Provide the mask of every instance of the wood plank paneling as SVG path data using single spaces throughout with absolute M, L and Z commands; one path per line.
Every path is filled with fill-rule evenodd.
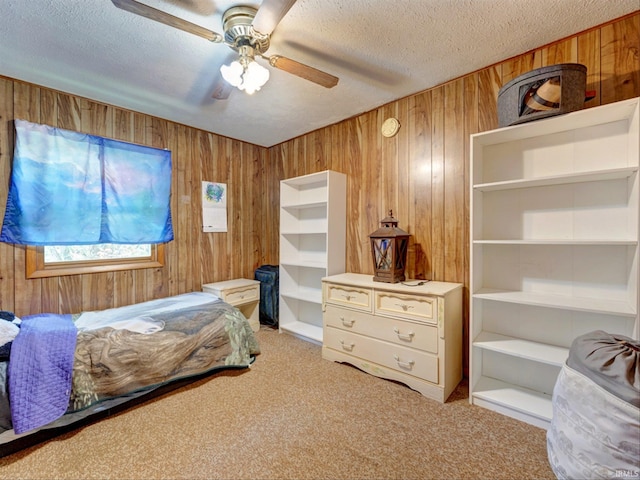
M 234 248 L 229 233 L 226 234 L 214 233 L 215 256 L 211 266 L 214 272 L 214 281 L 217 281 L 231 278 L 231 259 L 229 254 L 229 247 Z M 216 140 L 215 158 L 217 162 L 213 180 L 223 182 L 228 184 L 233 163 L 232 150 L 232 146 L 235 142 L 229 139 L 218 137 Z M 230 222 L 231 216 L 229 211 L 226 215 Z
M 413 235 L 407 261 L 409 278 L 426 279 L 432 278 L 431 249 L 432 197 L 431 190 L 432 154 L 431 147 L 432 143 L 431 92 L 425 92 L 410 98 L 408 126 L 409 144 L 409 161 L 411 165 L 411 188 L 413 228 L 410 232 L 420 232 L 420 235 Z
M 238 276 L 252 277 L 255 267 L 263 263 L 277 264 L 277 245 L 278 225 L 273 226 L 268 212 L 276 208 L 280 195 L 271 193 L 271 202 L 263 202 L 266 188 L 272 189 L 273 182 L 278 182 L 280 175 L 268 166 L 269 150 L 229 139 L 159 119 L 18 81 L 0 78 L 0 116 L 2 123 L 0 134 L 0 180 L 4 184 L 3 193 L 7 191 L 13 147 L 13 120 L 18 118 L 68 129 L 171 150 L 173 166 L 171 206 L 176 239 L 165 246 L 165 267 L 131 271 L 76 275 L 29 280 L 25 278 L 25 253 L 23 247 L 0 243 L 0 309 L 8 309 L 21 316 L 45 311 L 65 313 L 108 308 L 201 289 L 202 281 L 215 281 Z M 202 234 L 200 190 L 203 178 L 232 184 L 229 214 L 231 220 L 228 233 Z M 7 195 L 3 195 L 1 205 L 3 214 Z
M 472 74 L 464 78 L 464 167 L 464 176 L 465 180 L 464 193 L 464 259 L 463 261 L 464 279 L 463 283 L 468 287 L 470 280 L 470 239 L 471 235 L 469 230 L 466 226 L 470 225 L 470 194 L 471 174 L 470 167 L 471 163 L 470 136 L 478 131 L 478 116 L 479 112 L 478 93 L 478 74 Z M 463 318 L 468 319 L 470 305 L 469 302 L 470 295 L 467 287 L 463 291 Z M 468 321 L 463 322 L 463 332 L 462 336 L 464 345 L 469 345 L 469 334 Z M 463 351 L 463 365 L 467 367 L 469 358 L 469 352 L 467 347 Z
M 381 206 L 381 189 L 384 188 L 381 183 L 382 173 L 380 145 L 380 124 L 376 119 L 376 111 L 361 115 L 357 119 L 362 157 L 354 160 L 362 162 L 363 174 L 362 178 L 352 178 L 351 183 L 360 183 L 360 193 L 359 197 L 361 216 L 355 220 L 347 213 L 347 223 L 355 221 L 361 234 L 360 243 L 356 245 L 352 244 L 347 248 L 360 248 L 365 252 L 370 252 L 370 242 L 368 235 L 377 229 L 380 225 L 380 220 L 386 216 L 386 206 Z M 354 271 L 373 274 L 373 266 L 369 256 L 372 254 L 368 253 L 361 258 L 370 260 L 358 265 L 354 265 Z
M 13 148 L 13 129 L 12 125 L 14 102 L 14 83 L 8 79 L 0 78 L 0 184 L 2 191 L 10 184 L 11 159 Z M 14 312 L 15 308 L 14 253 L 12 245 L 0 242 L 0 309 Z M 7 195 L 0 194 L 0 217 L 4 218 L 7 200 Z
M 565 63 L 575 63 L 577 60 L 577 37 L 573 37 L 553 44 L 542 49 L 542 66 L 547 66 Z
M 353 119 L 333 128 L 333 138 L 339 139 L 340 143 L 334 143 L 333 154 L 336 158 L 341 158 L 340 164 L 334 164 L 334 170 L 346 173 L 347 177 L 347 212 L 350 212 L 346 228 L 346 242 L 348 246 L 346 254 L 346 270 L 351 271 L 362 270 L 370 258 L 370 253 L 367 247 L 369 240 L 367 235 L 376 229 L 368 231 L 361 228 L 360 220 L 367 217 L 363 213 L 364 203 L 362 199 L 367 193 L 365 188 L 360 181 L 363 177 L 368 166 L 362 162 L 363 155 L 362 151 L 360 122 Z
M 201 131 L 198 139 L 199 155 L 202 160 L 200 164 L 201 176 L 202 181 L 213 181 L 214 175 L 214 166 L 212 160 L 214 157 L 214 152 L 213 136 Z M 215 254 L 214 244 L 217 233 L 213 232 L 209 233 L 203 233 L 202 244 L 202 258 L 207 260 L 202 261 L 202 284 L 216 282 L 213 266 L 214 262 L 209 260 L 214 258 Z M 215 180 L 220 183 L 225 183 L 220 180 Z
M 578 62 L 588 65 L 588 88 L 599 94 L 587 107 L 640 96 L 640 12 L 488 67 L 454 80 L 267 149 L 198 130 L 9 79 L 0 79 L 0 181 L 7 186 L 13 137 L 12 119 L 19 118 L 172 150 L 173 167 L 172 206 L 175 240 L 167 245 L 167 266 L 159 269 L 29 280 L 24 277 L 24 249 L 0 243 L 0 309 L 13 309 L 19 315 L 44 311 L 74 312 L 82 308 L 124 305 L 157 297 L 200 289 L 202 283 L 242 276 L 252 278 L 254 269 L 263 263 L 277 264 L 279 248 L 279 180 L 329 169 L 347 173 L 347 271 L 373 274 L 368 236 L 392 207 L 401 227 L 412 234 L 408 265 L 409 277 L 464 282 L 468 302 L 469 242 L 469 134 L 497 128 L 497 98 L 500 87 L 525 72 L 553 63 Z M 228 233 L 202 233 L 200 189 L 203 180 L 228 183 Z M 385 139 L 380 132 L 382 121 L 392 115 L 400 120 L 401 128 L 397 136 Z M 468 345 L 467 307 L 465 303 L 465 341 Z M 0 210 L 4 209 L 7 196 L 2 196 Z
M 517 77 L 538 67 L 534 66 L 536 57 L 534 52 L 531 52 L 509 60 L 502 63 L 501 67 L 502 71 L 502 80 L 505 84 Z
M 202 223 L 201 218 L 192 218 L 191 209 L 192 203 L 198 200 L 192 196 L 189 180 L 192 176 L 192 147 L 189 128 L 182 126 L 177 126 L 177 149 L 174 154 L 186 161 L 176 162 L 172 151 L 173 170 L 172 181 L 173 194 L 177 197 L 177 208 L 172 213 L 172 219 L 174 230 L 174 246 L 180 253 L 177 259 L 178 264 L 177 273 L 174 277 L 178 285 L 178 292 L 193 291 L 194 275 L 191 269 L 193 262 L 193 246 L 195 242 L 193 238 L 195 229 L 200 227 Z M 208 159 L 203 159 L 203 163 L 208 163 Z M 212 180 L 209 176 L 206 180 Z
M 601 103 L 605 104 L 637 96 L 640 88 L 640 50 L 639 46 L 640 38 L 640 15 L 634 15 L 601 27 Z
M 235 273 L 238 269 L 240 262 L 247 261 L 248 257 L 243 256 L 242 247 L 242 230 L 240 227 L 241 220 L 252 213 L 245 212 L 241 200 L 241 191 L 243 178 L 242 169 L 242 165 L 238 164 L 237 166 L 229 171 L 228 187 L 230 192 L 228 198 L 228 227 L 226 252 L 229 257 L 229 267 L 228 274 L 230 278 L 235 278 Z M 231 141 L 230 158 L 241 158 L 245 152 L 241 143 L 236 141 Z
M 445 249 L 445 210 L 444 191 L 445 139 L 445 119 L 444 88 L 432 89 L 432 110 L 431 114 L 432 136 L 431 150 L 432 154 L 431 169 L 431 223 L 430 227 L 431 235 L 432 275 L 430 280 L 445 280 L 445 263 L 444 259 Z
M 347 210 L 347 270 L 372 275 L 368 237 L 392 205 L 400 226 L 412 234 L 408 263 L 409 277 L 458 282 L 465 284 L 464 341 L 468 347 L 469 221 L 469 138 L 470 134 L 498 128 L 497 99 L 500 88 L 513 79 L 531 70 L 552 64 L 580 62 L 588 68 L 587 89 L 598 90 L 598 97 L 585 105 L 586 108 L 640 95 L 638 55 L 640 51 L 640 14 L 635 14 L 611 23 L 522 54 L 434 88 L 394 102 L 327 128 L 332 138 L 332 156 L 341 159 L 330 165 L 348 175 Z M 270 148 L 271 159 L 282 166 L 284 178 L 316 172 L 303 154 L 315 145 L 318 131 Z M 379 126 L 389 115 L 401 119 L 402 127 L 399 134 L 391 139 L 382 137 Z
M 19 246 L 13 249 L 14 263 L 14 272 L 20 272 L 21 274 L 14 277 L 15 281 L 14 288 L 15 288 L 14 307 L 15 312 L 18 316 L 22 316 L 26 312 L 32 312 L 37 313 L 41 311 L 42 307 L 42 281 L 39 279 L 25 279 L 25 247 Z M 38 123 L 40 122 L 40 95 L 41 89 L 33 85 L 18 83 L 14 83 L 14 96 L 13 115 L 11 119 L 20 119 Z M 8 135 L 14 135 L 13 124 L 7 123 L 5 127 L 9 129 Z
M 491 67 L 482 70 L 478 73 L 479 79 L 478 100 L 479 110 L 479 131 L 485 131 L 497 128 L 498 126 L 497 100 L 500 88 L 508 82 L 503 82 L 500 76 L 500 69 L 496 67 Z
M 444 189 L 443 193 L 444 201 L 444 274 L 442 278 L 446 281 L 458 282 L 465 277 L 464 270 L 465 246 L 464 242 L 465 232 L 465 163 L 464 148 L 466 140 L 464 118 L 464 95 L 463 80 L 460 79 L 449 83 L 444 87 L 445 99 L 445 120 L 444 127 L 445 133 L 444 154 L 445 158 L 444 167 Z
M 585 108 L 600 105 L 600 48 L 600 29 L 595 29 L 578 36 L 577 41 L 577 62 L 587 67 L 587 79 L 586 90 L 595 92 L 595 97 L 585 103 Z

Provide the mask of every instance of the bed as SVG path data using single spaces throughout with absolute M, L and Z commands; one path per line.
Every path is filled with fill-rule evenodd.
M 71 315 L 41 314 L 11 320 L 0 315 L 0 457 L 4 456 L 118 411 L 218 371 L 249 368 L 259 351 L 259 345 L 247 320 L 238 309 L 208 293 L 193 292 L 122 307 Z M 18 331 L 13 337 L 9 334 L 10 342 L 2 341 L 2 336 L 12 331 Z
M 615 478 L 640 479 L 640 342 L 627 337 L 600 331 L 594 331 L 576 338 L 571 346 L 567 362 L 563 365 L 555 385 L 552 399 L 553 417 L 547 433 L 547 448 L 550 465 L 558 479 L 602 479 Z

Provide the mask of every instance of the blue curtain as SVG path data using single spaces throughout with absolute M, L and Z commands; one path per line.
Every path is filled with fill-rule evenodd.
M 39 245 L 72 245 L 106 243 L 130 244 L 161 243 L 173 240 L 170 206 L 171 152 L 19 120 L 15 120 L 16 136 L 10 187 L 0 241 L 16 244 Z

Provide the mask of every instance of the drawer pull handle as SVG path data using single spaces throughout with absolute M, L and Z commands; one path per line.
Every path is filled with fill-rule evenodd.
M 345 319 L 344 317 L 340 317 L 343 326 L 348 327 L 352 327 L 355 322 L 353 319 Z
M 348 294 L 345 294 L 343 295 L 346 300 L 346 301 L 350 301 L 353 297 L 352 296 Z
M 346 344 L 344 340 L 340 340 L 340 344 L 341 343 L 343 349 L 348 351 L 352 351 L 355 345 L 354 343 L 350 343 Z
M 394 327 L 394 331 L 397 335 L 400 340 L 402 340 L 410 342 L 412 341 L 412 337 L 416 334 L 414 332 L 410 331 L 406 334 L 402 334 L 400 331 L 398 327 Z
M 398 355 L 394 355 L 394 359 L 395 359 L 399 367 L 406 369 L 411 370 L 415 362 L 412 360 L 406 361 L 408 362 L 401 361 Z
M 404 311 L 406 311 L 410 309 L 415 308 L 413 306 L 405 304 L 396 304 L 396 306 L 398 306 Z

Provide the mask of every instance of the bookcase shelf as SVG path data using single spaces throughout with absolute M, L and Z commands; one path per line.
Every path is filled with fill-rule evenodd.
M 286 332 L 316 343 L 322 343 L 322 278 L 328 275 L 343 273 L 345 269 L 346 239 L 346 174 L 328 170 L 320 172 L 284 180 L 280 182 L 280 212 L 279 327 L 281 332 Z
M 545 428 L 551 420 L 551 397 L 557 376 L 567 357 L 572 341 L 579 335 L 598 329 L 638 338 L 639 184 L 640 129 L 638 98 L 471 136 L 471 147 L 470 390 L 470 402 Z
M 579 183 L 618 179 L 627 178 L 638 171 L 638 166 L 633 167 L 628 167 L 579 173 L 550 176 L 538 178 L 513 180 L 480 184 L 474 186 L 475 190 L 486 192 L 491 191 L 534 187 L 539 186 L 562 185 L 574 183 Z

